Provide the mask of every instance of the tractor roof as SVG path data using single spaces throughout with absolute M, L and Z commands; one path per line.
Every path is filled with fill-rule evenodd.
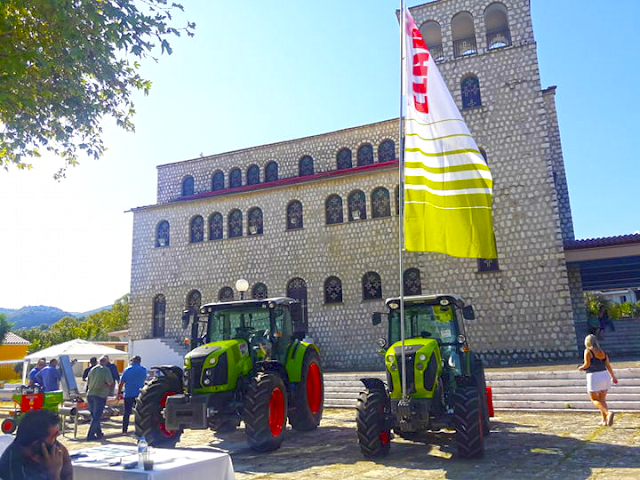
M 209 313 L 216 310 L 229 309 L 240 309 L 250 307 L 258 307 L 267 308 L 276 305 L 290 305 L 298 302 L 298 300 L 287 297 L 271 297 L 273 298 L 257 299 L 252 299 L 224 302 L 214 302 L 203 305 L 200 309 L 201 313 Z
M 460 308 L 465 307 L 465 302 L 461 295 L 444 293 L 443 294 L 421 295 L 404 296 L 404 305 L 425 304 L 434 304 L 436 305 L 441 304 L 441 300 L 447 300 L 451 303 L 453 303 Z M 387 307 L 394 302 L 399 305 L 400 300 L 400 296 L 386 299 L 385 303 Z

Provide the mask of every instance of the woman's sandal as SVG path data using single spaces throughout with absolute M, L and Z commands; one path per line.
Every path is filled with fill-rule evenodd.
M 615 413 L 613 412 L 609 412 L 609 413 L 607 416 L 607 426 L 612 426 L 614 421 L 614 417 Z

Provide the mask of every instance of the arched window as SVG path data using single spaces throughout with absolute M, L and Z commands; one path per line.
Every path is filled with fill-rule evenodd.
M 153 320 L 152 333 L 153 337 L 160 338 L 165 336 L 165 324 L 166 304 L 166 300 L 164 294 L 159 294 L 154 298 L 153 305 Z
M 385 140 L 378 146 L 378 162 L 385 162 L 394 161 L 396 158 L 395 147 L 395 143 L 391 140 Z
M 342 289 L 341 280 L 335 276 L 331 276 L 326 279 L 324 285 L 324 289 L 325 303 L 329 304 L 334 303 L 342 303 Z
M 474 24 L 472 15 L 467 12 L 460 12 L 453 17 L 452 22 L 452 34 L 454 45 L 454 57 L 461 57 L 477 53 L 477 49 Z
M 381 279 L 379 274 L 375 272 L 367 272 L 362 278 L 362 282 L 363 300 L 378 299 L 382 298 L 382 294 Z
M 357 166 L 369 165 L 374 163 L 373 148 L 370 144 L 364 144 L 358 148 L 357 155 Z
M 431 20 L 432 21 L 427 21 L 422 24 L 419 29 L 424 41 L 428 48 L 434 61 L 438 62 L 439 61 L 444 60 L 441 27 L 439 23 Z
M 263 215 L 262 211 L 259 207 L 255 207 L 250 209 L 247 216 L 248 218 L 248 235 L 250 236 L 263 234 Z
M 463 109 L 467 109 L 482 106 L 481 100 L 479 80 L 475 75 L 469 75 L 462 80 L 461 84 L 462 106 Z
M 355 221 L 359 220 L 366 219 L 366 197 L 364 193 L 360 190 L 356 190 L 348 196 L 348 215 L 349 221 Z
M 243 217 L 242 212 L 238 209 L 234 209 L 229 213 L 228 218 L 228 238 L 238 237 L 242 237 L 243 233 Z
M 242 173 L 240 169 L 239 168 L 235 168 L 230 171 L 229 178 L 229 187 L 232 188 L 238 187 L 242 186 Z
M 307 155 L 302 157 L 299 161 L 299 177 L 305 176 L 312 175 L 314 174 L 314 162 L 312 157 Z
M 234 292 L 232 288 L 228 286 L 224 286 L 226 287 L 221 288 L 218 293 L 218 299 L 220 302 L 224 302 L 233 301 L 234 297 Z
M 352 154 L 351 150 L 347 148 L 342 148 L 338 153 L 336 157 L 337 168 L 338 170 L 352 168 Z
M 246 184 L 249 185 L 255 185 L 260 183 L 260 170 L 258 166 L 256 165 L 251 165 L 247 170 L 247 180 Z
M 225 188 L 224 179 L 224 174 L 222 171 L 219 171 L 215 172 L 212 178 L 212 191 L 217 191 L 222 190 Z
M 168 221 L 164 220 L 157 225 L 156 232 L 156 247 L 166 247 L 170 245 L 170 226 Z
M 204 221 L 202 216 L 198 215 L 191 219 L 190 224 L 190 243 L 202 242 L 204 239 Z
M 487 47 L 489 50 L 509 46 L 512 44 L 508 20 L 507 9 L 502 3 L 493 3 L 487 7 L 484 13 L 485 26 L 486 30 Z
M 209 240 L 218 240 L 223 238 L 223 218 L 222 213 L 216 212 L 209 217 Z
M 193 290 L 186 296 L 186 309 L 194 308 L 197 311 L 199 311 L 201 304 L 202 299 L 201 294 L 198 290 Z
M 390 202 L 390 197 L 389 192 L 386 188 L 382 187 L 377 187 L 371 194 L 371 200 L 372 216 L 373 218 L 386 217 L 391 215 Z
M 399 215 L 400 207 L 399 209 L 400 203 L 400 197 L 399 186 L 396 186 L 395 189 L 396 208 L 396 215 Z
M 404 271 L 403 277 L 403 281 L 404 295 L 422 295 L 421 284 L 420 270 L 416 268 L 411 268 Z
M 327 225 L 334 224 L 343 223 L 344 220 L 343 215 L 343 210 L 342 199 L 339 195 L 333 194 L 328 197 L 325 202 L 326 223 Z
M 253 286 L 252 291 L 252 298 L 255 299 L 264 299 L 268 298 L 268 294 L 267 287 L 264 283 L 258 283 Z
M 306 332 L 308 324 L 307 305 L 307 286 L 305 281 L 301 278 L 292 278 L 287 285 L 287 297 L 295 299 L 300 302 L 298 306 L 294 306 L 291 310 L 291 316 L 294 323 L 294 334 Z
M 290 230 L 303 228 L 303 208 L 301 202 L 297 200 L 293 200 L 287 205 L 287 209 L 286 213 L 287 217 L 287 221 L 286 226 L 287 230 Z
M 278 180 L 278 164 L 274 161 L 270 161 L 265 167 L 265 182 L 270 182 Z
M 189 196 L 194 194 L 194 179 L 192 176 L 188 175 L 183 179 L 182 184 L 182 196 Z

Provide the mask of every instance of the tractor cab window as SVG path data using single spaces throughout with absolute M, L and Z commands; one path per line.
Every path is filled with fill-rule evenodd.
M 441 344 L 454 343 L 457 335 L 457 324 L 455 321 L 455 313 L 451 305 L 446 306 L 434 305 L 414 305 L 405 308 L 405 338 L 432 338 L 437 340 Z M 395 310 L 390 313 L 389 322 L 389 335 L 390 345 L 400 340 L 400 310 Z

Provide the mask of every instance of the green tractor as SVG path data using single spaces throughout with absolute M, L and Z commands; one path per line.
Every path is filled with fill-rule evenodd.
M 404 348 L 404 365 L 402 357 L 400 298 L 387 299 L 389 348 L 385 350 L 388 342 L 382 338 L 378 342 L 384 359 L 387 383 L 375 378 L 362 378 L 365 389 L 359 396 L 357 403 L 357 427 L 358 443 L 364 456 L 379 457 L 388 454 L 393 432 L 403 438 L 415 440 L 428 431 L 454 430 L 458 455 L 467 458 L 482 456 L 484 451 L 484 436 L 490 433 L 489 413 L 492 409 L 486 391 L 484 371 L 481 359 L 469 350 L 462 320 L 474 320 L 473 308 L 455 294 L 404 296 L 405 337 Z M 382 320 L 382 313 L 373 313 L 373 325 L 379 325 Z M 406 391 L 403 396 L 403 366 L 406 365 L 405 381 Z
M 301 431 L 314 430 L 319 424 L 322 416 L 324 396 L 323 373 L 318 346 L 302 341 L 301 322 L 291 319 L 301 317 L 300 302 L 289 297 L 279 297 L 206 304 L 201 307 L 202 321 L 195 309 L 186 310 L 182 319 L 184 329 L 191 323 L 191 351 L 185 356 L 184 371 L 175 365 L 154 367 L 155 376 L 148 380 L 136 400 L 135 413 L 136 435 L 145 437 L 152 446 L 173 446 L 179 439 L 184 429 L 211 429 L 217 432 L 231 432 L 244 421 L 247 440 L 251 448 L 260 452 L 272 451 L 280 447 L 285 435 L 287 417 L 293 429 Z

